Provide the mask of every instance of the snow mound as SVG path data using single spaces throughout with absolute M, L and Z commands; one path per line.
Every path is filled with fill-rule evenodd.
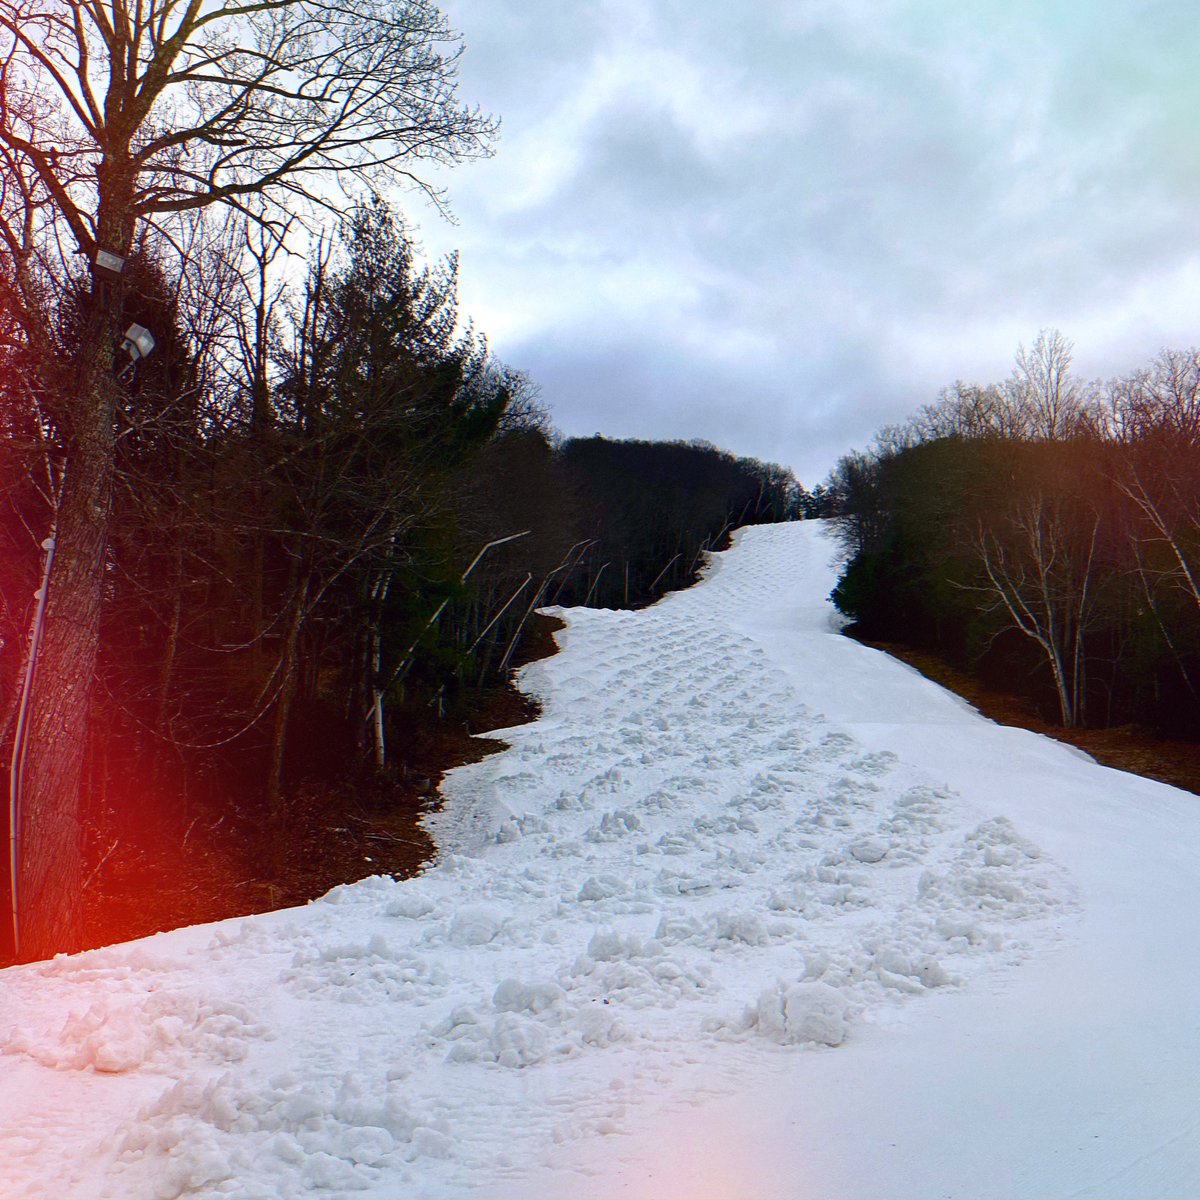
M 849 1005 L 844 995 L 835 988 L 821 982 L 804 982 L 789 984 L 779 981 L 776 986 L 763 992 L 757 1003 L 747 1014 L 746 1024 L 771 1040 L 786 1045 L 811 1043 L 828 1046 L 839 1046 L 846 1038 Z

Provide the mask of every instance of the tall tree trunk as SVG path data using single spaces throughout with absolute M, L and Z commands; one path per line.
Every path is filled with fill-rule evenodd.
M 182 550 L 177 541 L 173 549 L 172 607 L 159 681 L 158 710 L 156 720 L 156 730 L 165 739 L 169 733 L 170 713 L 170 699 L 181 628 L 184 584 L 182 562 Z
M 114 420 L 118 385 L 113 371 L 114 319 L 105 305 L 93 304 L 81 347 L 78 391 L 68 401 L 71 412 L 70 451 L 59 516 L 57 553 L 49 588 L 45 630 L 30 707 L 22 798 L 19 884 L 21 957 L 31 961 L 80 947 L 82 935 L 80 785 L 97 652 L 112 495 Z
M 272 819 L 281 821 L 285 814 L 282 780 L 288 728 L 292 707 L 298 691 L 299 675 L 299 651 L 300 635 L 305 621 L 312 576 L 305 571 L 304 578 L 296 586 L 294 604 L 289 619 L 280 661 L 281 683 L 273 725 L 268 774 L 265 792 L 269 813 Z
M 1066 728 L 1072 728 L 1076 725 L 1075 712 L 1059 648 L 1056 643 L 1046 642 L 1044 647 L 1051 670 L 1060 707 L 1061 724 Z
M 370 655 L 369 662 L 372 722 L 371 727 L 374 761 L 377 769 L 382 771 L 386 766 L 387 754 L 384 712 L 385 695 L 382 671 L 382 631 L 383 609 L 390 583 L 390 574 L 382 571 L 371 587 L 370 623 L 369 632 Z

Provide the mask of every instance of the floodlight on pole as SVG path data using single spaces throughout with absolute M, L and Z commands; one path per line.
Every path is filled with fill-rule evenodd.
M 95 254 L 92 266 L 93 275 L 99 281 L 105 283 L 116 283 L 122 274 L 125 264 L 125 258 L 109 251 L 98 249 Z
M 155 348 L 156 342 L 149 330 L 137 324 L 131 324 L 126 331 L 120 348 L 128 354 L 134 363 L 141 359 L 149 356 Z

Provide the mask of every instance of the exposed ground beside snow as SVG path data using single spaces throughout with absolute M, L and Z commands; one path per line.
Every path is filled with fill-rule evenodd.
M 305 1196 L 665 1197 L 1194 1195 L 1200 1193 L 1200 974 L 1194 946 L 1200 816 L 1195 798 L 1100 768 L 1060 745 L 992 725 L 900 664 L 837 636 L 827 596 L 833 550 L 817 523 L 746 530 L 700 585 L 639 614 L 568 610 L 560 655 L 526 669 L 523 683 L 545 701 L 542 719 L 504 734 L 513 749 L 452 773 L 445 810 L 430 821 L 443 853 L 416 881 L 366 880 L 301 909 L 221 923 L 0 974 L 0 1198 L 284 1198 Z

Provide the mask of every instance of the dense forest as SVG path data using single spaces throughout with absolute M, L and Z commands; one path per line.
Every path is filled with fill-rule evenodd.
M 1042 332 L 1030 349 L 1020 349 L 1011 378 L 988 387 L 957 383 L 905 424 L 882 431 L 872 451 L 844 456 L 822 493 L 823 508 L 836 513 L 848 560 L 833 599 L 864 636 L 929 649 L 997 684 L 1026 691 L 1062 726 L 1107 726 L 1134 722 L 1176 737 L 1200 738 L 1200 351 L 1163 351 L 1149 366 L 1104 383 L 1086 383 L 1071 372 L 1071 344 L 1058 332 Z
M 154 352 L 124 367 L 116 437 L 116 470 L 98 663 L 84 764 L 82 809 L 89 885 L 102 893 L 105 874 L 149 835 L 177 843 L 225 823 L 278 847 L 315 798 L 325 815 L 370 793 L 400 803 L 412 799 L 411 773 L 432 771 L 426 750 L 437 728 L 487 725 L 487 700 L 504 687 L 540 607 L 555 604 L 636 608 L 694 580 L 705 555 L 739 524 L 792 519 L 810 502 L 789 471 L 703 444 L 561 438 L 528 379 L 498 363 L 456 308 L 456 260 L 426 264 L 401 220 L 378 200 L 352 211 L 334 237 L 317 242 L 304 277 L 289 284 L 275 249 L 246 225 L 200 243 L 178 272 L 148 238 L 128 268 L 124 322 L 154 330 Z M 3 376 L 4 505 L 0 515 L 0 732 L 12 756 L 29 628 L 72 436 L 58 397 L 71 383 L 61 374 L 90 282 L 82 278 L 52 322 L 62 333 L 61 356 L 32 360 L 16 343 Z

